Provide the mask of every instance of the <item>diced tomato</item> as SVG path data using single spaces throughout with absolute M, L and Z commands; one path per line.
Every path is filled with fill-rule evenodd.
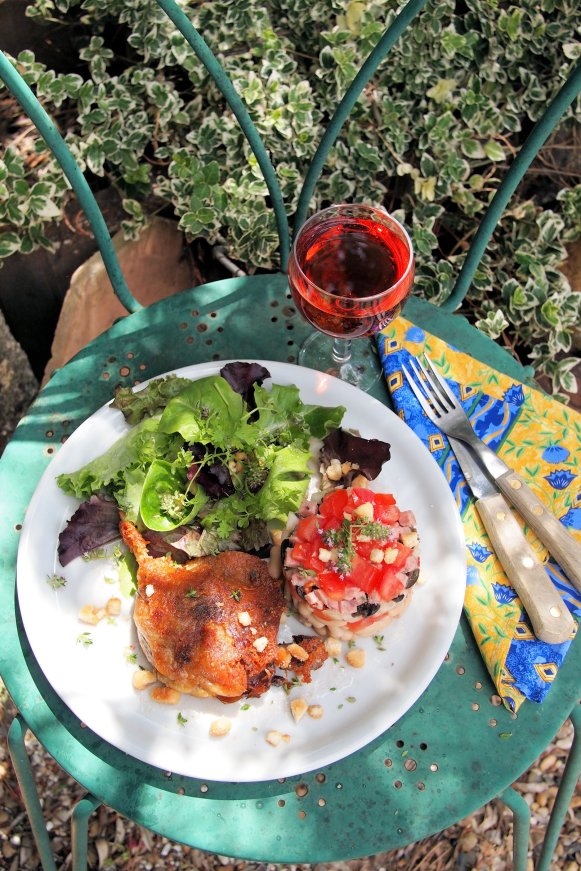
M 390 567 L 396 570 L 401 569 L 404 565 L 408 557 L 414 551 L 410 548 L 400 542 L 397 542 L 396 545 L 398 553 L 394 562 L 390 564 Z
M 293 562 L 304 563 L 305 560 L 309 559 L 312 552 L 312 548 L 310 544 L 306 542 L 296 541 L 293 546 L 290 552 L 290 556 Z
M 328 494 L 323 500 L 319 509 L 321 516 L 326 517 L 330 517 L 343 518 L 343 512 L 348 501 L 349 497 L 348 491 L 344 489 L 337 489 Z
M 296 541 L 290 553 L 291 559 L 300 564 L 303 568 L 319 572 L 325 569 L 326 565 L 318 557 L 319 548 L 317 543 L 313 548 L 313 543 Z
M 395 505 L 395 499 L 392 494 L 382 493 L 374 493 L 374 502 L 376 506 L 386 507 Z
M 301 541 L 307 542 L 311 542 L 318 536 L 318 519 L 317 515 L 311 515 L 301 519 L 297 525 L 295 532 L 295 536 Z
M 367 502 L 373 502 L 374 493 L 367 488 L 357 487 L 353 487 L 350 491 L 350 503 L 355 507 L 356 507 Z
M 345 581 L 334 571 L 327 570 L 321 572 L 317 578 L 317 584 L 328 597 L 334 601 L 340 601 L 344 598 L 345 590 Z
M 327 564 L 319 559 L 315 553 L 310 557 L 310 558 L 306 567 L 319 573 L 325 570 Z
M 400 514 L 399 509 L 394 505 L 378 505 L 376 502 L 375 511 L 375 519 L 387 525 L 392 525 L 398 521 Z
M 381 570 L 367 560 L 356 554 L 352 558 L 351 571 L 347 580 L 348 584 L 357 587 L 365 592 L 370 592 L 375 586 L 381 576 Z
M 370 541 L 359 541 L 357 540 L 354 542 L 356 551 L 358 555 L 365 559 L 369 559 L 372 550 L 377 546 L 376 542 Z
M 319 524 L 321 532 L 326 531 L 331 531 L 336 530 L 340 528 L 342 524 L 344 519 L 342 516 L 339 518 L 332 516 L 325 517 L 319 516 Z
M 377 590 L 384 601 L 390 601 L 401 593 L 404 588 L 404 584 L 400 579 L 396 577 L 396 571 L 390 566 L 384 568 Z

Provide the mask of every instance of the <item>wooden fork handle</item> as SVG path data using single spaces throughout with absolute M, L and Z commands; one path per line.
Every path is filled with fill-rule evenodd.
M 558 563 L 573 585 L 581 592 L 581 545 L 568 532 L 561 522 L 553 515 L 517 473 L 511 470 L 496 478 L 496 484 L 518 511 Z
M 575 622 L 540 561 L 530 546 L 502 494 L 499 493 L 476 500 L 476 506 L 496 554 L 521 601 L 529 618 L 535 634 L 540 640 L 550 643 L 561 643 L 571 638 L 575 628 Z

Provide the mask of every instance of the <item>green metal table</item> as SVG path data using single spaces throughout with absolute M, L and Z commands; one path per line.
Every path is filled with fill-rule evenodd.
M 285 275 L 226 280 L 187 291 L 122 319 L 52 377 L 18 427 L 0 462 L 1 519 L 0 584 L 0 672 L 20 712 L 9 733 L 10 748 L 45 870 L 55 868 L 22 737 L 28 727 L 57 762 L 88 791 L 73 815 L 73 855 L 76 868 L 86 867 L 86 834 L 89 815 L 101 802 L 154 832 L 202 849 L 236 857 L 275 862 L 317 862 L 349 859 L 403 846 L 449 826 L 498 795 L 515 811 L 515 866 L 524 870 L 527 858 L 528 806 L 510 786 L 547 746 L 571 712 L 577 722 L 581 643 L 575 642 L 544 704 L 525 703 L 516 719 L 500 705 L 470 632 L 462 619 L 449 652 L 431 685 L 399 722 L 365 748 L 326 768 L 283 780 L 247 784 L 201 781 L 158 770 L 112 747 L 78 721 L 50 687 L 31 652 L 20 619 L 15 589 L 15 564 L 23 515 L 39 478 L 61 443 L 85 418 L 110 399 L 116 384 L 129 385 L 177 367 L 210 359 L 255 358 L 293 362 L 309 329 L 292 306 Z M 487 342 L 460 317 L 452 323 L 422 301 L 411 300 L 405 314 L 421 326 L 456 344 L 471 344 L 475 354 L 487 363 L 516 376 L 518 367 L 502 350 Z M 574 743 L 539 866 L 547 869 L 581 764 L 578 741 Z M 374 395 L 387 403 L 387 393 L 380 381 Z

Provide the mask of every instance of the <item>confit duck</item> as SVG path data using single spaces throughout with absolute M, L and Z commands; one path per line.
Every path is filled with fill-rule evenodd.
M 162 681 L 173 689 L 200 697 L 216 697 L 224 702 L 233 702 L 244 696 L 254 697 L 262 695 L 270 686 L 276 670 L 278 633 L 281 616 L 285 606 L 280 581 L 272 578 L 265 563 L 258 557 L 241 552 L 229 551 L 212 556 L 200 557 L 178 566 L 169 556 L 155 558 L 149 555 L 146 540 L 133 523 L 122 519 L 120 529 L 124 542 L 136 557 L 138 589 L 135 601 L 134 618 L 141 647 Z

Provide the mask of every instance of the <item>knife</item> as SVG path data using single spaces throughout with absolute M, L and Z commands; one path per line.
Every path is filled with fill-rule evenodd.
M 575 629 L 575 622 L 543 566 L 528 542 L 503 495 L 479 467 L 464 444 L 454 437 L 448 437 L 468 486 L 476 500 L 475 505 L 501 564 L 526 610 L 535 634 L 540 640 L 550 643 L 562 643 L 571 637 Z
M 472 441 L 462 439 L 474 453 L 476 458 L 511 504 L 516 508 L 528 525 L 550 552 L 573 585 L 581 592 L 581 545 L 571 536 L 563 525 L 537 497 L 521 477 L 508 466 L 501 458 L 476 436 Z

